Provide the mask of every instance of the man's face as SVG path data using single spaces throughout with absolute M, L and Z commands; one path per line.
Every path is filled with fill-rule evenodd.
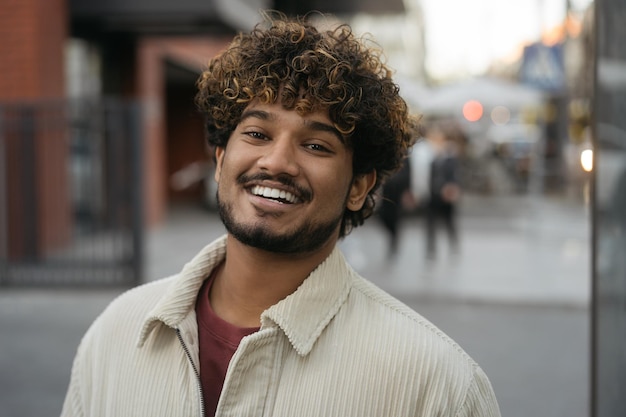
M 218 182 L 218 202 L 220 215 L 229 233 L 244 244 L 277 253 L 309 253 L 336 242 L 344 208 L 359 210 L 367 193 L 369 182 L 363 176 L 352 182 L 352 153 L 347 147 L 338 131 L 334 128 L 326 112 L 317 112 L 302 116 L 294 111 L 286 110 L 279 104 L 264 104 L 254 101 L 244 110 L 241 121 L 231 135 L 226 147 L 216 149 L 217 165 L 215 178 Z

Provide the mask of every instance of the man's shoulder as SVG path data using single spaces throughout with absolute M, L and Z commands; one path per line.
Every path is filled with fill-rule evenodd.
M 105 312 L 115 312 L 119 310 L 125 312 L 129 309 L 134 309 L 141 310 L 150 309 L 164 294 L 177 277 L 177 274 L 169 277 L 145 283 L 129 289 L 121 294 L 109 304 Z
M 122 331 L 126 328 L 130 331 L 136 331 L 142 324 L 150 312 L 163 296 L 176 278 L 176 276 L 170 277 L 142 284 L 133 288 L 129 289 L 113 299 L 94 322 L 91 328 L 97 328 L 99 332 L 107 333 L 107 329 L 113 329 L 117 332 Z
M 476 364 L 462 348 L 449 336 L 429 320 L 399 300 L 360 276 L 355 282 L 350 296 L 357 300 L 360 310 L 356 320 L 364 320 L 368 329 L 368 334 L 363 336 L 375 339 L 386 338 L 396 344 L 403 344 L 407 346 L 422 346 L 422 352 L 426 352 L 430 355 L 445 357 L 449 359 L 455 358 L 461 362 L 465 362 L 471 368 Z
M 351 296 L 362 299 L 362 307 L 368 309 L 373 315 L 382 314 L 388 316 L 395 321 L 404 325 L 411 325 L 414 323 L 430 323 L 424 317 L 398 299 L 366 279 L 359 276 L 353 281 Z

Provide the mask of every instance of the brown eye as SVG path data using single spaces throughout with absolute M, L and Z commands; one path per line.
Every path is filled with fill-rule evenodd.
M 268 139 L 267 136 L 262 133 L 255 131 L 251 131 L 249 132 L 245 132 L 244 134 L 252 138 L 262 140 L 266 140 Z
M 331 152 L 329 149 L 322 145 L 315 143 L 311 143 L 313 144 L 307 144 L 305 147 L 308 149 L 316 152 L 331 153 Z

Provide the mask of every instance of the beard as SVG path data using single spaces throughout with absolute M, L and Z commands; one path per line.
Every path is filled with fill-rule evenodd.
M 343 218 L 343 212 L 329 221 L 315 224 L 310 221 L 306 221 L 299 227 L 289 232 L 281 234 L 274 233 L 269 227 L 261 223 L 255 224 L 244 224 L 235 220 L 233 215 L 232 205 L 222 202 L 217 191 L 216 193 L 219 215 L 227 231 L 240 242 L 246 245 L 270 252 L 285 254 L 303 254 L 313 252 L 323 246 L 337 230 Z

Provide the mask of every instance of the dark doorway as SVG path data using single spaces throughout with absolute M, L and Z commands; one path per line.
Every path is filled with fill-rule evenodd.
M 196 109 L 194 102 L 196 91 L 196 81 L 199 75 L 195 72 L 171 62 L 166 62 L 166 71 L 166 159 L 168 199 L 169 207 L 192 205 L 205 206 L 209 205 L 211 186 L 213 179 L 213 164 L 206 145 L 202 115 Z

